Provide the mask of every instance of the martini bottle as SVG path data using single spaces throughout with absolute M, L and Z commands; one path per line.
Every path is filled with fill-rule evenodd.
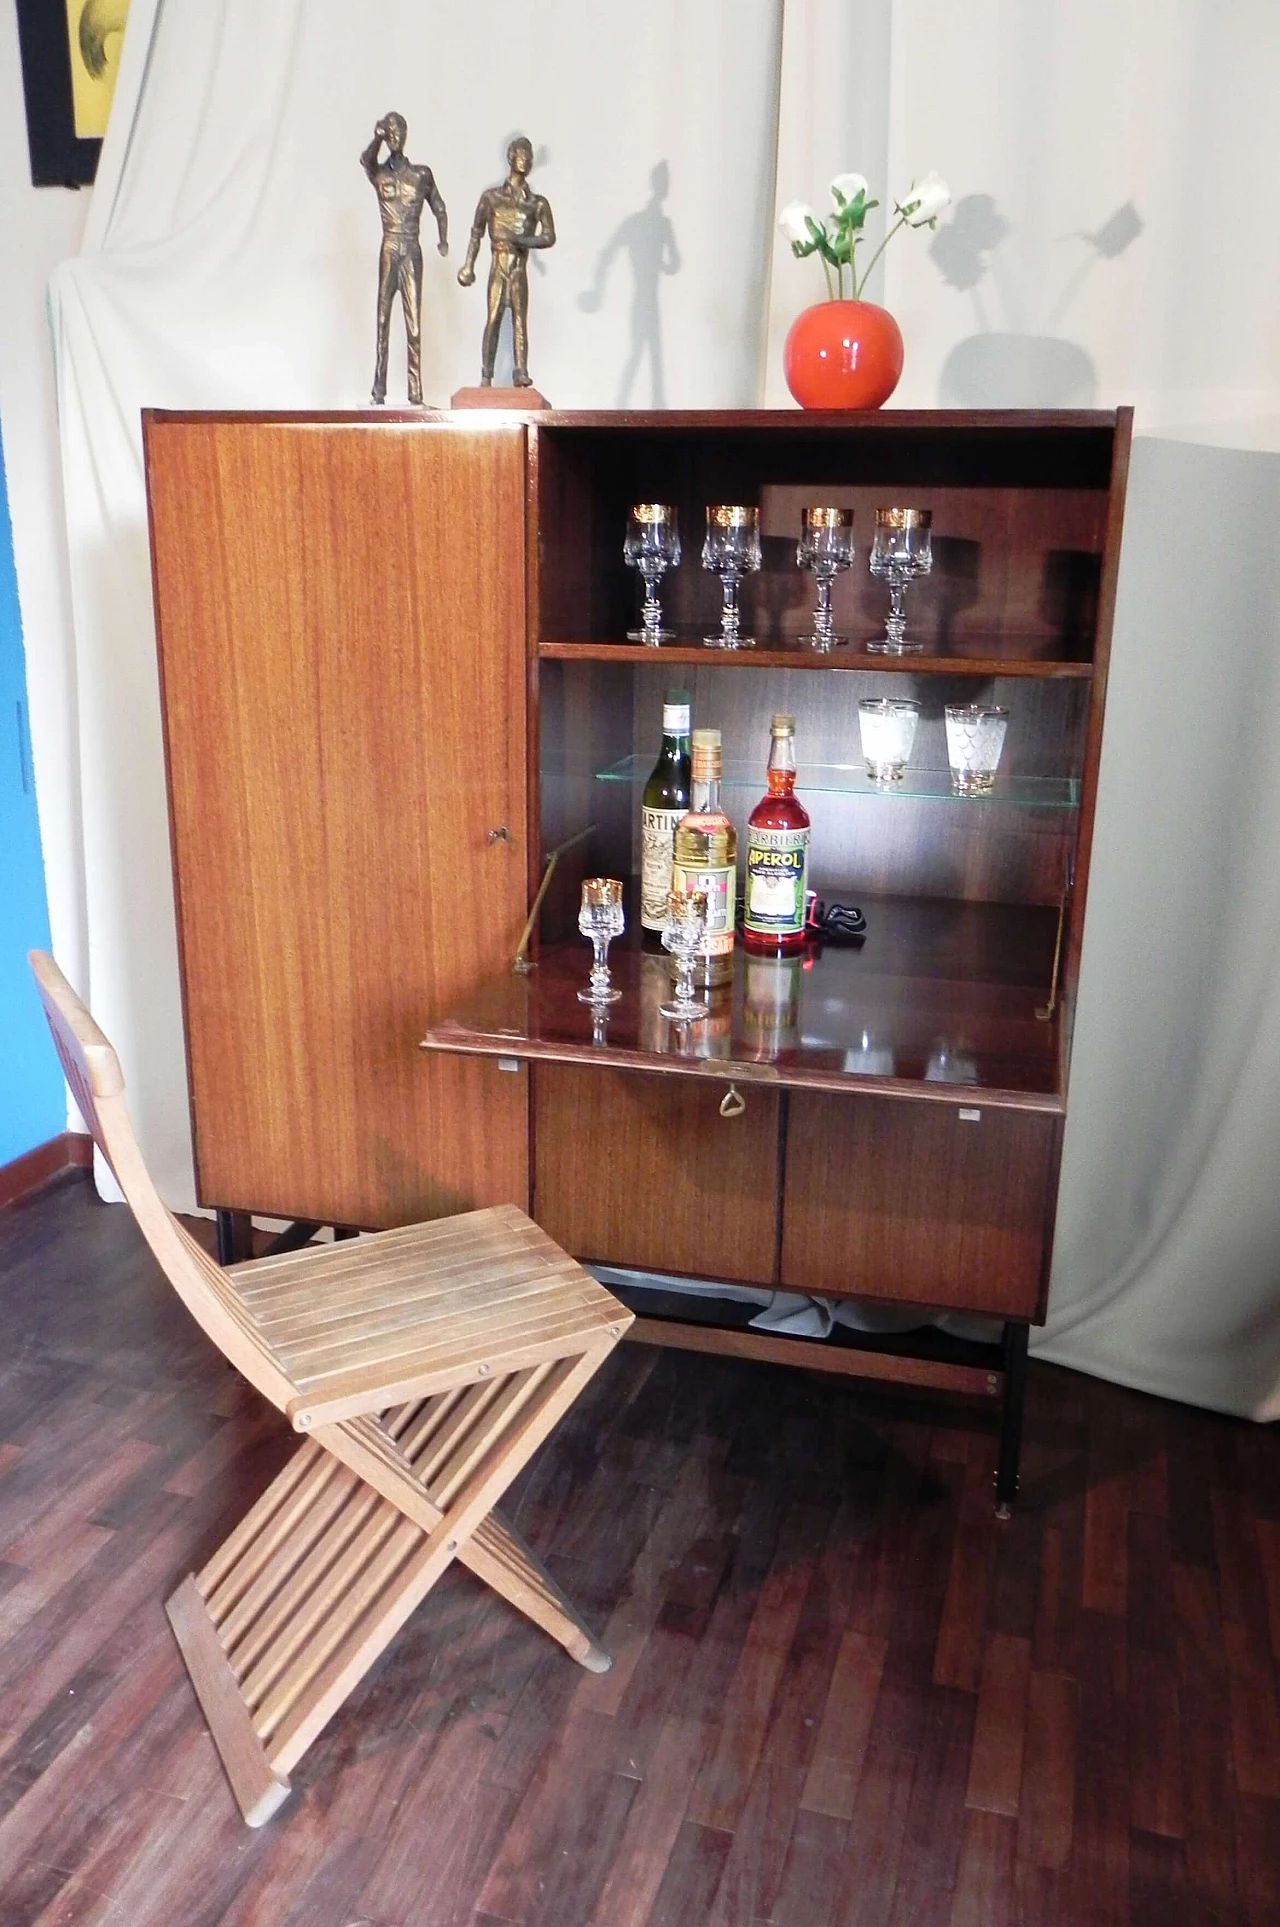
M 655 767 L 647 780 L 642 796 L 642 847 L 641 919 L 644 929 L 660 933 L 665 921 L 668 894 L 672 887 L 673 846 L 676 826 L 689 809 L 691 773 L 691 698 L 686 690 L 667 690 L 663 703 L 663 741 Z

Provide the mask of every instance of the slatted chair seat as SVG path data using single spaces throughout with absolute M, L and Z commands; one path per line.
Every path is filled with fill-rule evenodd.
M 145 1169 L 125 1109 L 123 1079 L 115 1053 L 52 959 L 33 951 L 31 961 L 60 1058 L 77 1103 L 162 1268 L 208 1337 L 307 1440 L 200 1572 L 186 1578 L 166 1604 L 170 1620 L 245 1820 L 260 1826 L 290 1793 L 288 1774 L 455 1557 L 595 1672 L 611 1664 L 567 1598 L 496 1508 L 496 1502 L 620 1339 L 632 1316 L 516 1207 L 499 1207 L 246 1263 L 223 1272 L 163 1205 Z
M 548 1348 L 594 1342 L 626 1315 L 618 1303 L 516 1207 L 496 1207 L 360 1239 L 242 1263 L 227 1275 L 227 1284 L 299 1393 L 298 1407 L 287 1414 L 298 1428 L 386 1408 L 388 1394 L 406 1398 L 427 1374 L 435 1387 L 467 1382 L 502 1358 L 509 1369 L 546 1358 Z

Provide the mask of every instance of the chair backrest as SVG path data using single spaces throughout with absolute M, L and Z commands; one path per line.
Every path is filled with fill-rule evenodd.
M 66 1078 L 86 1124 L 115 1175 L 147 1243 L 179 1296 L 208 1337 L 261 1394 L 282 1410 L 297 1396 L 296 1389 L 255 1327 L 222 1270 L 166 1208 L 155 1189 L 134 1136 L 124 1099 L 124 1080 L 116 1052 L 50 955 L 32 950 L 29 959 Z

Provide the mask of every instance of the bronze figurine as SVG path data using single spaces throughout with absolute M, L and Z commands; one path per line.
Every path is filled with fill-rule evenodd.
M 392 111 L 376 124 L 373 140 L 359 159 L 378 196 L 383 235 L 379 261 L 377 312 L 377 349 L 372 401 L 376 406 L 385 403 L 391 311 L 398 291 L 403 307 L 407 344 L 409 403 L 422 404 L 420 322 L 422 267 L 419 226 L 423 204 L 429 205 L 438 227 L 438 253 L 447 256 L 447 212 L 428 165 L 411 163 L 403 151 L 408 127 L 403 116 Z M 386 159 L 379 161 L 379 151 L 384 141 L 388 150 Z
M 511 311 L 515 387 L 532 387 L 527 364 L 527 255 L 531 250 L 553 247 L 556 239 L 551 209 L 546 199 L 532 192 L 526 179 L 533 165 L 533 147 L 526 137 L 517 137 L 508 148 L 509 175 L 505 182 L 484 192 L 477 206 L 465 261 L 457 276 L 461 286 L 473 284 L 476 259 L 484 232 L 489 234 L 491 253 L 486 324 L 482 344 L 481 386 L 492 386 L 498 339 L 504 312 Z

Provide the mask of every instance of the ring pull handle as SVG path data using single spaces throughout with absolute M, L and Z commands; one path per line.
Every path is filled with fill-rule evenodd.
M 719 1109 L 722 1118 L 733 1119 L 742 1115 L 746 1108 L 746 1101 L 734 1084 L 730 1084 L 720 1104 Z
M 489 830 L 487 837 L 488 844 L 492 846 L 500 842 L 511 844 L 513 840 L 509 829 L 504 825 Z

